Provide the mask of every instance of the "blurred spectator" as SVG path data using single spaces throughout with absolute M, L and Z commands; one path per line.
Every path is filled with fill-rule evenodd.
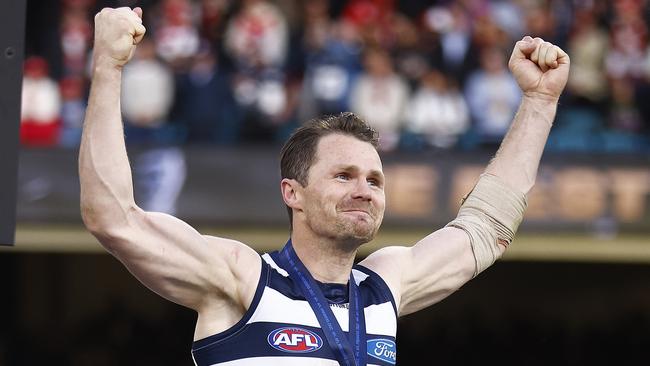
M 131 125 L 146 128 L 155 128 L 164 124 L 172 105 L 174 92 L 174 85 L 173 74 L 167 65 L 156 59 L 155 45 L 150 39 L 144 39 L 139 45 L 132 60 L 125 66 L 123 80 L 122 111 L 125 118 Z
M 162 13 L 155 30 L 155 41 L 157 52 L 163 60 L 171 65 L 175 69 L 183 68 L 196 53 L 199 49 L 200 41 L 199 33 L 193 17 L 193 4 L 188 0 L 162 0 L 161 7 Z
M 72 148 L 79 146 L 81 136 L 83 120 L 86 106 L 85 97 L 85 86 L 83 77 L 68 77 L 61 80 L 60 87 L 62 99 L 61 112 L 61 118 L 62 124 L 59 142 L 60 146 Z
M 491 48 L 496 48 L 507 49 L 512 47 L 510 36 L 503 27 L 503 25 L 498 23 L 492 16 L 488 7 L 472 14 L 472 41 L 475 47 L 480 49 Z
M 241 124 L 239 113 L 232 94 L 230 74 L 224 71 L 212 49 L 206 43 L 195 57 L 188 72 L 179 75 L 178 80 L 175 113 L 177 121 L 187 129 L 187 143 L 213 143 L 227 145 L 232 145 L 240 142 Z
M 224 39 L 226 50 L 234 65 L 235 73 L 233 80 L 234 96 L 242 115 L 242 136 L 246 141 L 272 142 L 277 139 L 276 134 L 283 124 L 288 123 L 292 114 L 286 75 L 284 68 L 286 61 L 289 35 L 287 21 L 276 5 L 264 0 L 247 0 L 242 2 L 240 8 L 228 23 Z
M 37 56 L 31 56 L 24 61 L 24 76 L 22 86 L 21 122 L 20 133 L 20 140 L 23 145 L 30 146 L 55 146 L 58 141 L 61 122 L 60 118 L 61 98 L 58 83 L 49 76 L 48 62 L 44 58 Z
M 125 121 L 125 132 L 127 145 L 140 146 L 142 153 L 136 156 L 133 167 L 136 198 L 144 210 L 174 214 L 176 209 L 176 201 L 185 180 L 185 160 L 182 152 L 176 145 L 182 135 L 167 119 L 172 106 L 174 91 L 174 81 L 171 69 L 156 58 L 155 45 L 151 40 L 145 38 L 139 45 L 132 60 L 124 68 L 122 80 L 122 111 Z
M 391 21 L 394 13 L 393 0 L 350 0 L 345 3 L 342 15 L 342 20 L 347 23 L 353 26 L 365 44 L 372 47 L 378 47 L 387 48 L 391 47 L 394 41 L 394 36 Z
M 543 26 L 547 27 L 553 27 L 555 23 L 543 24 L 546 21 L 550 18 L 548 14 L 543 14 L 544 16 L 535 21 L 542 24 L 537 26 L 536 30 L 530 26 L 532 25 L 530 18 L 538 14 L 526 14 L 526 18 L 524 18 L 524 11 L 522 7 L 522 3 L 527 3 L 524 1 L 500 0 L 490 1 L 489 8 L 490 16 L 494 19 L 495 23 L 506 32 L 511 40 L 517 40 L 523 37 L 525 32 L 529 32 L 538 36 L 543 37 L 541 31 Z M 536 8 L 540 8 L 539 3 Z
M 611 46 L 607 55 L 606 61 L 607 73 L 610 78 L 630 78 L 634 80 L 639 80 L 645 78 L 646 74 L 646 68 L 645 70 L 648 42 L 648 29 L 644 19 L 642 10 L 643 2 L 630 0 L 618 0 L 614 2 L 614 18 L 611 27 Z
M 427 146 L 439 148 L 451 148 L 456 144 L 460 135 L 466 132 L 470 125 L 469 112 L 463 96 L 451 82 L 440 71 L 433 70 L 422 77 L 420 86 L 411 99 L 407 108 L 406 123 L 406 132 L 412 134 L 414 139 L 407 142 L 406 147 L 412 149 Z
M 605 72 L 605 61 L 610 47 L 609 36 L 606 29 L 601 23 L 601 9 L 593 4 L 586 3 L 576 7 L 574 21 L 568 34 L 567 51 L 571 58 L 572 67 L 567 84 L 566 93 L 560 106 L 547 146 L 550 151 L 571 152 L 585 152 L 599 150 L 603 148 L 602 138 L 608 113 L 608 104 L 610 96 L 610 84 Z
M 287 55 L 288 39 L 288 25 L 284 16 L 275 5 L 268 1 L 262 0 L 244 0 L 241 4 L 241 8 L 228 23 L 225 35 L 225 45 L 238 70 L 266 68 L 278 68 L 283 66 Z
M 440 47 L 440 54 L 436 59 L 437 66 L 442 70 L 454 77 L 462 84 L 469 69 L 474 67 L 473 53 L 470 48 L 474 47 L 471 25 L 471 21 L 467 12 L 460 4 L 452 2 L 444 6 L 434 5 L 427 10 L 424 15 L 424 31 L 423 35 L 434 35 L 440 39 L 428 39 L 428 44 L 439 43 Z
M 480 59 L 481 68 L 470 74 L 467 81 L 465 93 L 473 122 L 473 128 L 479 144 L 492 146 L 497 144 L 501 141 L 508 129 L 521 99 L 521 93 L 515 80 L 508 70 L 504 53 L 501 49 L 492 47 L 481 50 Z
M 650 79 L 647 68 L 650 56 L 648 38 L 649 34 L 643 10 L 647 4 L 640 1 L 618 0 L 612 3 L 613 11 L 613 17 L 611 29 L 611 47 L 606 58 L 606 70 L 610 79 L 612 98 L 610 106 L 612 111 L 609 116 L 607 133 L 603 136 L 606 149 L 610 151 L 615 150 L 634 151 L 641 146 L 641 139 L 639 135 L 648 123 L 642 119 L 642 109 L 638 106 L 645 104 L 643 97 L 648 97 L 648 89 L 647 84 Z
M 200 0 L 201 11 L 200 33 L 202 38 L 207 39 L 209 42 L 214 43 L 221 42 L 222 31 L 225 26 L 225 18 L 230 4 L 230 0 Z
M 291 115 L 288 92 L 286 86 L 287 81 L 284 73 L 277 69 L 267 69 L 254 72 L 236 74 L 234 80 L 234 96 L 242 118 L 241 123 L 242 139 L 247 142 L 268 143 L 277 142 L 277 132 L 288 122 Z
M 427 46 L 423 44 L 425 38 L 421 37 L 420 30 L 414 22 L 409 18 L 401 14 L 397 14 L 393 19 L 393 27 L 395 34 L 395 44 L 391 53 L 396 66 L 396 71 L 404 77 L 409 83 L 410 88 L 414 89 L 417 85 L 420 79 L 428 72 L 431 67 L 432 60 L 435 56 L 430 53 L 432 47 L 436 47 L 436 45 Z
M 392 150 L 396 148 L 399 140 L 405 109 L 409 96 L 408 85 L 402 77 L 395 73 L 391 59 L 386 51 L 378 48 L 372 48 L 367 50 L 364 56 L 364 70 L 354 85 L 351 100 L 351 110 L 364 118 L 372 126 L 379 132 L 380 142 L 379 149 L 384 150 Z
M 92 26 L 90 22 L 89 7 L 94 4 L 94 0 L 64 0 L 61 21 L 61 45 L 63 56 L 63 61 L 64 75 L 76 76 L 84 74 L 87 63 L 87 57 L 90 45 L 92 30 Z
M 556 21 L 554 12 L 552 10 L 552 2 L 548 1 L 532 1 L 528 2 L 523 2 L 527 5 L 522 9 L 526 24 L 526 28 L 527 34 L 544 39 L 546 41 L 562 46 L 561 38 L 559 40 L 558 27 Z
M 571 58 L 572 68 L 567 84 L 567 92 L 574 98 L 580 98 L 592 103 L 602 103 L 607 96 L 608 88 L 604 65 L 609 46 L 608 34 L 604 28 L 599 25 L 597 15 L 592 8 L 577 9 L 575 22 L 569 37 L 567 51 Z
M 327 1 L 313 1 L 305 7 L 306 15 L 305 30 L 303 42 L 304 46 L 306 63 L 300 103 L 299 119 L 305 121 L 322 114 L 334 114 L 345 111 L 350 109 L 349 101 L 353 83 L 361 69 L 360 60 L 361 49 L 362 45 L 356 30 L 350 23 L 343 21 L 331 21 L 328 14 Z

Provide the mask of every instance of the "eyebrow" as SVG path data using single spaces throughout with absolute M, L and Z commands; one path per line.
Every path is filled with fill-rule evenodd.
M 358 172 L 359 170 L 358 166 L 354 165 L 338 165 L 334 166 L 335 171 L 336 170 L 342 170 L 348 172 Z M 374 169 L 373 168 L 370 172 L 369 176 L 382 179 L 382 180 L 386 179 L 382 171 Z

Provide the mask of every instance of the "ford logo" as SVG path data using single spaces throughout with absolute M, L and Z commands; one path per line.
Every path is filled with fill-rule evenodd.
M 397 354 L 396 345 L 394 341 L 387 339 L 373 339 L 367 341 L 367 355 L 394 365 L 396 362 Z

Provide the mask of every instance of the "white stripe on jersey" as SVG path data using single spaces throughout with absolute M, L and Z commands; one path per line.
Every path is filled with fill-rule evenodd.
M 272 257 L 267 253 L 262 255 L 262 257 L 270 266 L 280 274 L 285 277 L 290 277 L 287 271 L 279 267 Z M 364 280 L 369 277 L 369 275 L 358 270 L 354 269 L 352 271 L 355 281 L 358 285 Z
M 266 322 L 285 323 L 315 327 L 320 327 L 314 312 L 308 302 L 304 300 L 294 300 L 287 297 L 275 289 L 267 287 L 264 292 L 254 313 L 247 323 L 262 322 Z M 364 310 L 366 321 L 366 332 L 371 334 L 390 335 L 395 335 L 397 326 L 396 321 L 386 321 L 389 320 L 395 320 L 392 303 L 386 302 L 387 303 L 367 306 Z M 348 315 L 348 309 L 334 305 L 330 307 L 342 329 L 345 333 L 349 330 Z
M 283 276 L 285 277 L 289 277 L 289 276 L 288 272 L 278 266 L 272 258 L 269 253 L 262 254 L 262 258 L 274 269 Z

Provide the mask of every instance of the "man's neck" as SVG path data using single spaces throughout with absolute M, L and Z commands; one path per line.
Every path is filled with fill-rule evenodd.
M 345 284 L 349 281 L 350 274 L 356 255 L 357 249 L 346 249 L 340 247 L 337 243 L 322 239 L 318 239 L 302 235 L 298 235 L 294 232 L 291 237 L 293 246 L 296 253 L 302 262 L 315 280 L 325 283 L 338 283 Z

